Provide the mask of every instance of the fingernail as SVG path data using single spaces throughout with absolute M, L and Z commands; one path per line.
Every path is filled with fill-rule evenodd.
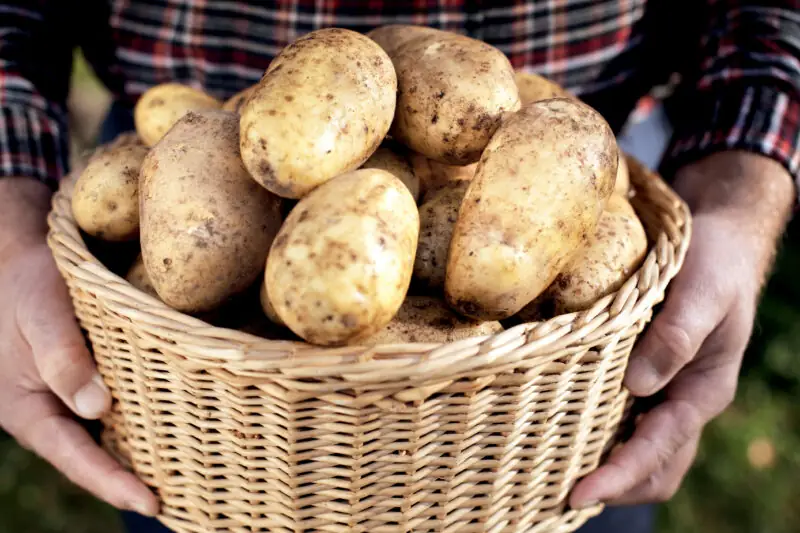
M 148 504 L 144 501 L 134 501 L 130 503 L 130 508 L 137 513 L 144 516 L 152 517 L 156 514 Z
M 646 395 L 651 393 L 657 385 L 659 376 L 654 366 L 645 357 L 638 357 L 631 360 L 629 363 L 626 376 L 624 382 L 626 387 L 631 390 L 634 394 L 641 395 Z
M 584 502 L 579 502 L 575 509 L 580 510 L 586 509 L 594 506 L 599 505 L 600 502 L 597 500 L 590 500 L 592 501 Z
M 110 398 L 109 392 L 100 375 L 96 374 L 91 381 L 76 393 L 73 399 L 77 414 L 86 419 L 95 419 L 101 416 L 106 410 L 108 406 Z

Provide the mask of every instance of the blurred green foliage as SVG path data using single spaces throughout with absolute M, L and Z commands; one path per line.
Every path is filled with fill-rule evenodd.
M 121 530 L 118 516 L 114 510 L 83 492 L 61 476 L 46 463 L 27 451 L 17 446 L 15 442 L 0 432 L 0 533 L 115 533 Z
M 678 495 L 660 510 L 659 533 L 711 532 L 721 533 L 800 533 L 800 365 L 800 274 L 800 219 L 791 224 L 760 307 L 755 330 L 742 370 L 738 394 L 733 406 L 706 429 L 696 462 Z M 116 512 L 73 486 L 44 462 L 16 445 L 9 437 L 0 432 L 0 533 L 117 533 L 121 531 Z M 75 70 L 75 83 L 93 83 L 90 71 L 78 57 Z

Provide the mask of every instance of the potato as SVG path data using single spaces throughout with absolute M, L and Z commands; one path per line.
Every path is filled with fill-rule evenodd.
M 558 274 L 553 283 L 542 296 L 552 300 L 554 312 L 560 314 L 585 310 L 591 307 L 599 299 L 619 289 L 641 263 L 647 252 L 647 237 L 643 226 L 629 202 L 623 197 L 615 194 L 609 199 L 607 207 L 600 219 L 596 229 L 586 245 L 572 257 L 567 267 Z
M 424 296 L 408 296 L 392 321 L 382 329 L 359 343 L 364 345 L 377 344 L 422 343 L 447 343 L 473 337 L 497 334 L 505 329 L 496 321 L 483 322 L 475 321 L 459 316 L 449 309 L 442 299 Z
M 254 283 L 262 273 L 270 245 L 281 224 L 279 199 L 251 180 L 237 153 L 239 142 L 238 116 L 232 113 L 218 110 L 198 113 L 188 112 L 149 153 L 141 170 L 141 238 L 143 259 L 159 297 L 168 305 L 180 311 L 195 313 L 210 311 Z
M 496 48 L 481 41 L 453 33 L 432 30 L 431 34 L 409 40 L 397 48 L 388 47 L 397 73 L 398 85 L 396 115 L 390 132 L 392 137 L 419 153 L 442 163 L 462 166 L 476 162 L 506 113 L 517 110 L 520 104 L 512 66 L 506 56 Z
M 91 151 L 87 160 L 81 161 L 82 158 L 78 158 L 78 165 L 85 163 L 83 168 L 96 158 L 102 156 L 110 150 L 115 149 L 119 147 L 135 145 L 142 146 L 143 144 L 141 139 L 135 131 L 129 131 L 120 134 L 109 143 L 99 145 L 92 151 Z
M 87 233 L 102 240 L 118 242 L 135 240 L 139 234 L 139 174 L 142 163 L 149 149 L 137 139 L 125 135 L 103 149 L 90 159 L 76 182 L 72 198 L 72 209 L 77 225 Z
M 135 261 L 128 272 L 125 279 L 134 287 L 141 291 L 158 299 L 158 295 L 147 272 L 141 253 Z
M 361 168 L 369 168 L 386 170 L 402 181 L 409 190 L 416 201 L 419 201 L 420 189 L 420 183 L 418 178 L 414 173 L 410 163 L 403 147 L 392 143 L 384 143 L 364 164 Z
M 285 327 L 285 325 L 281 319 L 277 314 L 270 301 L 267 291 L 267 286 L 265 282 L 262 282 L 259 297 L 260 303 L 266 317 L 273 323 Z
M 451 183 L 425 202 L 419 209 L 420 225 L 420 236 L 414 265 L 413 278 L 420 285 L 429 289 L 443 289 L 445 282 L 445 276 L 450 244 L 454 227 L 458 217 L 460 206 L 470 182 L 462 181 Z
M 437 35 L 441 34 L 441 30 L 424 26 L 397 24 L 391 24 L 378 27 L 365 34 L 382 47 L 390 56 L 394 54 L 396 50 L 411 40 L 430 35 Z
M 421 202 L 424 203 L 442 189 L 448 187 L 453 183 L 470 181 L 474 176 L 477 163 L 464 166 L 459 166 L 449 165 L 432 160 L 420 154 L 411 152 L 409 156 L 414 174 L 416 175 L 420 183 L 420 190 Z
M 223 110 L 233 112 L 238 114 L 241 110 L 241 108 L 253 92 L 256 86 L 250 86 L 235 94 L 223 103 L 222 108 Z
M 519 93 L 520 100 L 522 105 L 541 100 L 556 98 L 573 98 L 572 94 L 564 88 L 542 76 L 532 73 L 518 71 L 514 74 Z
M 296 334 L 311 343 L 321 345 L 341 345 L 365 338 L 383 327 L 393 318 L 403 301 L 409 287 L 419 232 L 419 218 L 416 204 L 408 189 L 398 178 L 381 169 L 359 169 L 335 178 L 317 188 L 299 202 L 289 215 L 274 242 L 267 260 L 265 277 L 270 301 L 279 317 Z
M 615 183 L 614 193 L 626 197 L 630 194 L 630 179 L 629 170 L 627 162 L 627 156 L 620 150 L 618 161 L 618 165 Z
M 166 83 L 152 87 L 142 94 L 134 109 L 134 119 L 136 131 L 146 145 L 154 146 L 177 121 L 189 111 L 201 111 L 221 108 L 222 103 L 213 97 L 195 88 L 175 83 Z
M 331 28 L 311 32 L 288 46 L 277 56 L 241 110 L 241 155 L 248 170 L 256 181 L 279 196 L 297 199 L 334 177 L 358 168 L 375 152 L 388 131 L 394 115 L 396 100 L 397 79 L 390 59 L 376 43 L 365 36 L 349 30 Z
M 500 320 L 515 314 L 545 290 L 577 250 L 593 233 L 614 186 L 618 150 L 613 132 L 601 115 L 585 104 L 573 99 L 551 99 L 528 104 L 503 123 L 484 152 L 475 175 L 467 190 L 452 237 L 446 273 L 445 293 L 448 303 L 460 313 L 477 319 Z

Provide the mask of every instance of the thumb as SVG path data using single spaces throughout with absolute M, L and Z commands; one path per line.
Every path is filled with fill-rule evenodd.
M 110 394 L 97 371 L 78 325 L 66 286 L 50 257 L 40 271 L 36 273 L 37 282 L 33 285 L 19 304 L 17 318 L 21 333 L 31 348 L 36 367 L 43 382 L 76 414 L 87 419 L 97 419 L 110 408 L 111 399 Z
M 633 395 L 643 397 L 652 395 L 660 390 L 686 365 L 692 360 L 705 340 L 724 316 L 725 303 L 716 290 L 708 284 L 709 277 L 705 276 L 694 265 L 688 264 L 676 278 L 663 306 L 632 353 L 624 383 Z

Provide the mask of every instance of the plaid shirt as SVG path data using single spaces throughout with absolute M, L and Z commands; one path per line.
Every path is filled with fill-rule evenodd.
M 131 103 L 148 87 L 172 80 L 201 88 L 222 99 L 259 80 L 272 58 L 289 42 L 309 31 L 334 25 L 364 32 L 385 22 L 422 24 L 466 34 L 491 43 L 507 54 L 515 68 L 538 72 L 567 87 L 601 112 L 618 132 L 638 99 L 673 73 L 680 73 L 682 81 L 669 106 L 675 134 L 666 156 L 666 168 L 674 168 L 720 149 L 745 149 L 777 159 L 797 178 L 800 167 L 800 0 L 281 0 L 269 1 L 189 0 L 0 0 L 0 175 L 32 176 L 53 184 L 67 171 L 68 156 L 66 99 L 74 47 L 79 46 L 99 76 L 119 100 Z

